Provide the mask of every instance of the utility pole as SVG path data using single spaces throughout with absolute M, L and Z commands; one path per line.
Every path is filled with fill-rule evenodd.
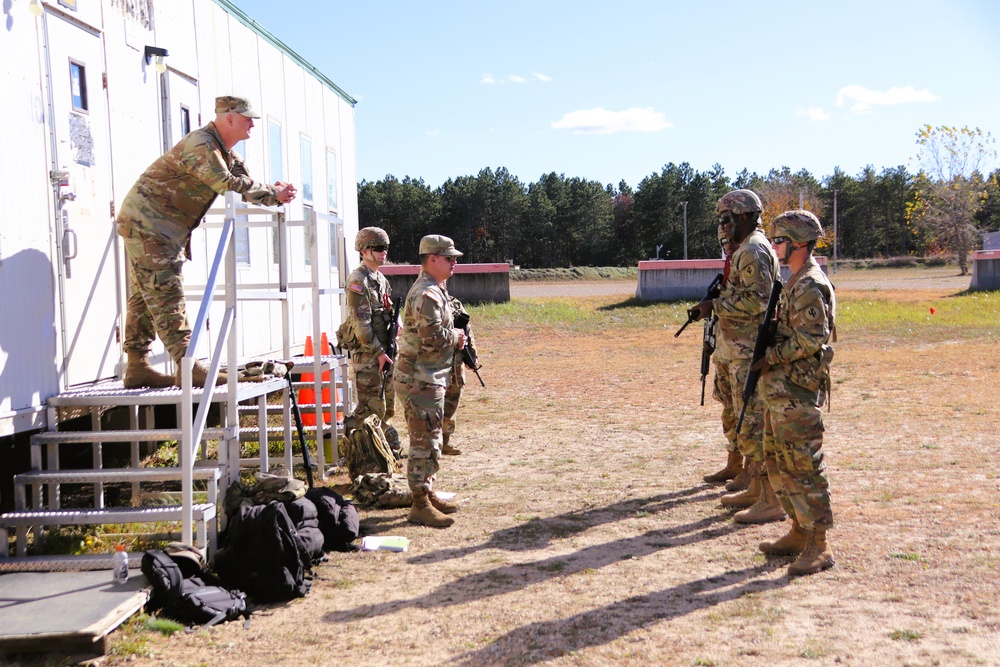
M 833 203 L 834 233 L 833 258 L 833 271 L 835 275 L 837 272 L 838 246 L 838 224 L 837 201 L 837 192 L 836 188 L 833 192 L 834 196 Z
M 683 232 L 684 254 L 684 260 L 688 260 L 688 238 L 687 215 L 687 200 L 680 203 L 683 207 Z

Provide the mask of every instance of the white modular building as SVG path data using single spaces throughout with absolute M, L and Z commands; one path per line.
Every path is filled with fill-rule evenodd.
M 281 283 L 313 288 L 287 290 L 283 302 L 264 298 L 240 302 L 236 335 L 241 358 L 279 351 L 321 329 L 327 331 L 342 319 L 346 251 L 343 238 L 353 238 L 358 228 L 354 110 L 357 101 L 227 0 L 6 0 L 0 37 L 0 125 L 0 180 L 7 190 L 0 225 L 0 438 L 47 427 L 46 401 L 61 391 L 120 376 L 127 278 L 114 214 L 137 177 L 154 160 L 188 132 L 214 119 L 214 97 L 231 94 L 248 98 L 260 115 L 250 139 L 237 146 L 255 180 L 296 184 L 299 197 L 283 211 L 287 220 L 314 220 L 313 227 L 238 226 L 235 241 L 238 281 L 252 288 Z M 209 220 L 194 235 L 192 260 L 184 266 L 186 288 L 192 289 L 187 312 L 194 319 L 218 237 Z M 162 348 L 155 348 L 153 360 L 172 370 Z

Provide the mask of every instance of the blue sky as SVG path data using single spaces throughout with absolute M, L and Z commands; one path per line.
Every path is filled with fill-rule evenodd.
M 700 171 L 719 163 L 731 177 L 744 168 L 764 174 L 772 168 L 806 169 L 821 178 L 838 167 L 854 176 L 865 166 L 914 168 L 915 133 L 923 124 L 979 127 L 996 135 L 1000 132 L 1000 3 L 996 0 L 921 0 L 704 2 L 671 0 L 451 2 L 304 0 L 286 3 L 261 0 L 233 0 L 235 4 L 359 101 L 355 109 L 359 180 L 380 180 L 388 174 L 421 178 L 433 188 L 452 178 L 504 167 L 526 184 L 549 172 L 615 184 L 624 179 L 632 187 L 670 162 L 687 162 Z

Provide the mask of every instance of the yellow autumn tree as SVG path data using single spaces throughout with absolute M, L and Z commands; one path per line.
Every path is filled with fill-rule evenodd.
M 979 237 L 975 217 L 987 198 L 985 175 L 997 157 L 995 141 L 989 133 L 976 128 L 924 125 L 917 133 L 918 152 L 915 159 L 920 169 L 915 180 L 917 198 L 907 209 L 907 219 L 924 228 L 936 245 L 956 254 L 962 276 L 969 273 L 969 255 Z

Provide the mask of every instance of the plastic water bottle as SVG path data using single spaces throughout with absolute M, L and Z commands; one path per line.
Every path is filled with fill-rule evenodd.
M 128 555 L 123 544 L 117 544 L 113 556 L 113 581 L 117 584 L 123 584 L 127 582 L 129 570 L 129 559 Z

